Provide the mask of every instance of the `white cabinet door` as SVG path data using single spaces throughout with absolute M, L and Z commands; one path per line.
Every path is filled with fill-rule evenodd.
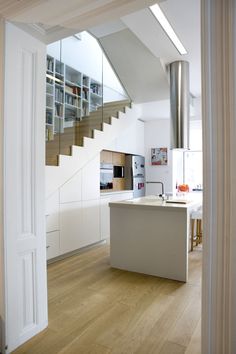
M 133 192 L 129 192 L 131 193 L 116 193 L 112 195 L 106 196 L 108 197 L 103 196 L 101 197 L 100 204 L 100 226 L 101 240 L 105 239 L 110 238 L 110 210 L 109 203 L 112 202 L 125 200 L 134 198 L 133 197 Z
M 100 198 L 100 155 L 99 155 L 91 161 L 83 168 L 82 173 L 82 200 L 86 201 L 87 200 L 96 200 Z
M 74 176 L 66 183 L 60 188 L 60 203 L 66 203 L 70 202 L 81 201 L 82 197 L 82 172 L 80 171 Z
M 47 260 L 54 258 L 60 255 L 60 235 L 59 231 L 55 231 L 53 232 L 47 233 L 46 240 L 47 256 Z
M 46 231 L 49 232 L 59 230 L 59 191 L 56 192 L 46 200 Z
M 112 198 L 111 198 L 113 202 L 125 200 L 133 198 L 133 192 L 129 192 L 131 193 L 120 193 L 112 195 Z
M 83 236 L 82 213 L 81 202 L 75 202 L 73 203 L 69 203 L 61 204 L 60 209 L 60 243 L 61 255 L 68 252 L 73 251 L 81 247 L 81 240 Z
M 83 239 L 81 239 L 82 245 L 81 243 L 81 247 L 98 242 L 99 240 L 100 242 L 100 200 L 98 199 L 99 200 L 95 200 L 83 202 L 83 210 L 82 214 L 83 226 Z
M 109 203 L 111 200 L 111 198 L 109 197 L 102 197 L 100 201 L 100 224 L 101 240 L 103 240 L 109 238 L 110 238 L 110 212 Z
M 100 241 L 100 217 L 99 212 L 100 200 L 93 200 L 89 201 L 70 203 L 61 204 L 60 229 L 60 248 L 61 254 L 67 253 L 97 242 Z

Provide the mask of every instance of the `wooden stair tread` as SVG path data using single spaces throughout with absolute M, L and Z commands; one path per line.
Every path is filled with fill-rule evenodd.
M 53 166 L 58 166 L 58 155 L 64 155 L 71 156 L 71 150 L 72 145 L 83 146 L 84 141 L 84 137 L 93 138 L 94 134 L 94 130 L 103 130 L 103 123 L 111 124 L 111 117 L 118 118 L 119 112 L 125 111 L 125 108 L 130 106 L 130 102 L 128 101 L 111 102 L 105 103 L 103 107 L 99 107 L 96 111 L 91 112 L 89 116 L 85 117 L 80 121 L 74 122 L 74 126 L 64 128 L 64 132 L 55 134 L 53 140 L 47 141 L 46 144 L 46 165 Z

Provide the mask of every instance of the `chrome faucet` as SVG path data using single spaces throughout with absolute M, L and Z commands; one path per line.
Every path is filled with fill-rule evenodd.
M 162 189 L 162 193 L 157 195 L 162 198 L 163 201 L 165 198 L 164 187 L 164 183 L 159 181 L 149 181 L 145 183 L 149 184 L 147 183 L 157 184 L 161 184 Z

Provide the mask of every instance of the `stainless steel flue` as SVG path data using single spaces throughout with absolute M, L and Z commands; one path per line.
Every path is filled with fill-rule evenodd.
M 189 149 L 189 100 L 190 96 L 189 87 L 189 63 L 186 61 L 176 61 L 170 64 L 170 92 L 171 132 L 171 149 Z

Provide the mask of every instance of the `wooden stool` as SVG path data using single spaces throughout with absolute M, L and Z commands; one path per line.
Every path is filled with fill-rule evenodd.
M 191 213 L 191 251 L 193 251 L 194 240 L 196 242 L 196 246 L 202 242 L 202 207 L 199 208 Z M 195 220 L 196 222 L 196 235 L 195 232 Z

